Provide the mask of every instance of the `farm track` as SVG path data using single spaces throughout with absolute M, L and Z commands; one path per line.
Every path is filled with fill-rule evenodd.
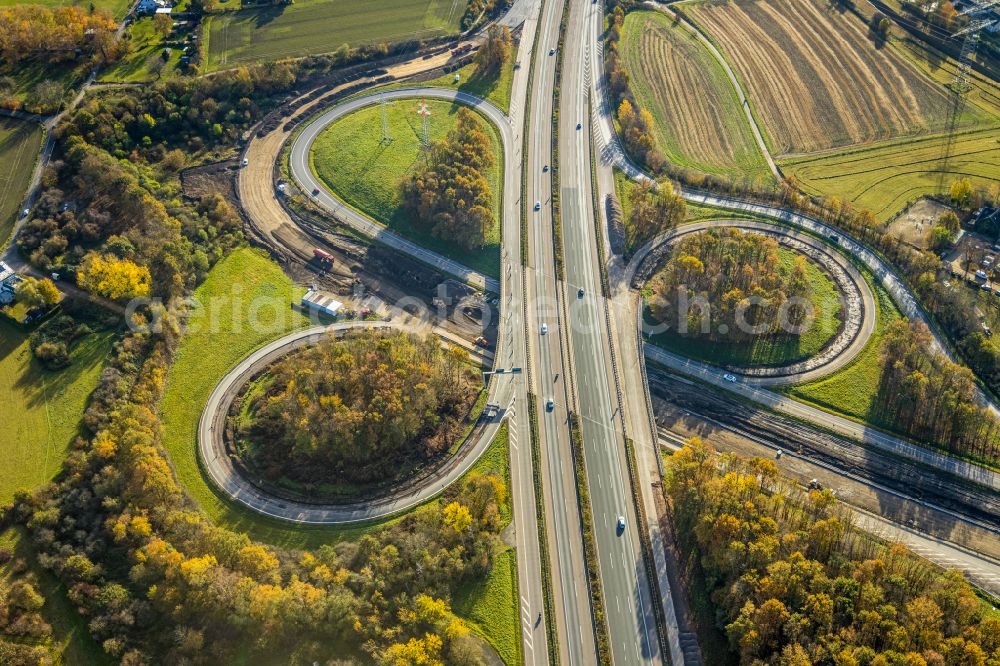
M 748 87 L 756 108 L 770 134 L 775 153 L 806 152 L 885 139 L 919 129 L 939 126 L 944 122 L 948 95 L 890 47 L 875 49 L 862 24 L 851 15 L 831 15 L 812 2 L 783 2 L 775 4 L 753 4 L 698 6 L 690 13 L 718 41 Z

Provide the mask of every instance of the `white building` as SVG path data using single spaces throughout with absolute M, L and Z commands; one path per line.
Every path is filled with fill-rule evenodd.
M 301 305 L 306 308 L 334 317 L 339 313 L 343 306 L 343 304 L 332 297 L 316 290 L 311 287 L 303 296 L 301 300 Z
M 4 262 L 0 262 L 0 305 L 6 305 L 14 302 L 17 284 L 23 280 L 17 273 Z

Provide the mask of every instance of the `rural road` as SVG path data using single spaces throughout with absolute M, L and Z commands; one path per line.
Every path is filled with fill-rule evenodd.
M 838 334 L 817 354 L 803 361 L 783 366 L 764 368 L 726 367 L 729 371 L 743 376 L 743 381 L 758 386 L 772 386 L 810 381 L 832 373 L 848 365 L 863 349 L 875 331 L 878 317 L 875 298 L 867 281 L 853 263 L 829 245 L 804 232 L 769 222 L 744 220 L 703 220 L 685 224 L 653 239 L 637 250 L 624 271 L 624 284 L 630 284 L 640 267 L 648 269 L 642 265 L 651 252 L 666 244 L 672 244 L 682 237 L 711 229 L 730 228 L 759 233 L 797 244 L 808 251 L 811 259 L 823 265 L 827 272 L 837 271 L 839 277 L 836 281 L 842 293 L 845 323 Z
M 302 192 L 308 194 L 318 190 L 312 199 L 329 213 L 361 233 L 475 287 L 495 293 L 499 293 L 499 281 L 472 270 L 458 262 L 442 256 L 392 232 L 383 225 L 347 205 L 332 193 L 313 172 L 310 163 L 311 146 L 318 135 L 328 126 L 343 116 L 381 101 L 421 97 L 458 102 L 475 109 L 491 120 L 501 137 L 504 166 L 514 152 L 513 130 L 507 116 L 494 105 L 479 98 L 456 90 L 414 87 L 374 93 L 352 98 L 334 106 L 311 121 L 293 141 L 289 160 L 292 175 Z
M 472 434 L 473 439 L 462 447 L 461 451 L 414 485 L 373 500 L 351 504 L 318 504 L 293 501 L 272 496 L 246 479 L 235 467 L 226 450 L 223 434 L 230 405 L 247 381 L 290 352 L 316 343 L 329 334 L 342 334 L 349 331 L 397 327 L 393 323 L 353 321 L 309 328 L 285 336 L 262 347 L 245 358 L 226 375 L 213 390 L 200 418 L 198 430 L 198 452 L 204 468 L 217 487 L 245 507 L 269 517 L 305 524 L 318 525 L 344 524 L 381 518 L 406 510 L 432 498 L 467 472 L 492 442 L 503 420 L 502 413 L 488 423 L 481 432 Z M 491 389 L 499 383 L 493 381 Z

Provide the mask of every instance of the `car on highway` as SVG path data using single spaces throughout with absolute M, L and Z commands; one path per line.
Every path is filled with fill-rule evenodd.
M 551 56 L 555 54 L 555 48 L 550 48 L 549 53 L 550 57 Z
M 546 411 L 548 412 L 552 412 L 554 408 L 554 401 L 552 398 L 548 398 L 546 402 Z
M 579 299 L 583 298 L 585 294 L 585 291 L 583 287 L 580 287 L 578 290 L 577 295 Z
M 619 516 L 617 522 L 617 529 L 619 533 L 624 532 L 626 524 L 624 516 Z
M 541 336 L 546 334 L 548 330 L 547 323 L 542 323 L 540 329 Z
M 723 375 L 723 379 L 728 382 L 735 383 L 737 380 L 736 376 L 730 373 L 726 373 Z
M 582 123 L 580 122 L 578 122 L 576 128 L 577 130 L 581 130 L 582 128 Z
M 547 164 L 546 163 L 543 167 L 542 171 L 544 172 L 548 172 L 549 170 L 549 165 Z
M 317 197 L 320 191 L 319 188 L 314 188 L 312 191 L 312 196 Z
M 244 158 L 242 161 L 242 166 L 245 167 L 249 165 L 249 160 L 248 158 Z
M 536 201 L 534 206 L 534 210 L 536 211 L 540 211 L 541 207 L 541 203 L 540 201 Z

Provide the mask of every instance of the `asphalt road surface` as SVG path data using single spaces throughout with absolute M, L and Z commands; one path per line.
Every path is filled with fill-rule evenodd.
M 572 361 L 592 508 L 611 649 L 615 664 L 663 664 L 652 595 L 638 535 L 640 527 L 634 508 L 623 432 L 620 426 L 619 393 L 603 298 L 593 201 L 591 170 L 590 86 L 593 75 L 591 41 L 580 36 L 590 35 L 589 27 L 603 9 L 599 3 L 571 3 L 564 47 L 559 116 L 559 138 L 560 197 L 566 286 L 570 301 L 568 305 Z M 619 517 L 625 518 L 625 530 L 617 529 Z
M 429 88 L 404 88 L 370 94 L 349 99 L 333 107 L 310 122 L 298 135 L 292 143 L 289 162 L 292 175 L 301 190 L 308 194 L 318 190 L 312 199 L 328 212 L 361 233 L 473 286 L 495 293 L 499 292 L 499 281 L 472 270 L 458 262 L 442 256 L 398 235 L 365 215 L 347 205 L 329 191 L 313 172 L 309 160 L 312 143 L 322 130 L 343 116 L 386 99 L 399 99 L 420 97 L 455 101 L 477 109 L 493 123 L 501 137 L 505 168 L 508 172 L 514 165 L 506 165 L 514 151 L 514 139 L 511 125 L 506 115 L 494 105 L 479 98 L 456 90 Z M 505 190 L 505 197 L 511 195 Z
M 559 26 L 565 0 L 547 0 L 537 30 L 530 95 L 526 109 L 530 113 L 525 144 L 526 194 L 528 253 L 524 275 L 527 325 L 525 335 L 531 365 L 530 376 L 536 404 L 547 537 L 550 547 L 551 580 L 560 659 L 565 663 L 575 665 L 597 663 L 590 599 L 584 560 L 576 486 L 568 424 L 570 402 L 565 361 L 565 328 L 559 305 L 564 296 L 556 279 L 552 221 L 552 171 L 546 168 L 552 163 L 552 138 L 553 90 L 557 58 L 549 52 L 558 48 Z M 541 335 L 541 324 L 547 325 L 548 333 Z M 550 399 L 554 402 L 551 411 L 545 405 Z M 527 67 L 523 59 L 521 71 Z

